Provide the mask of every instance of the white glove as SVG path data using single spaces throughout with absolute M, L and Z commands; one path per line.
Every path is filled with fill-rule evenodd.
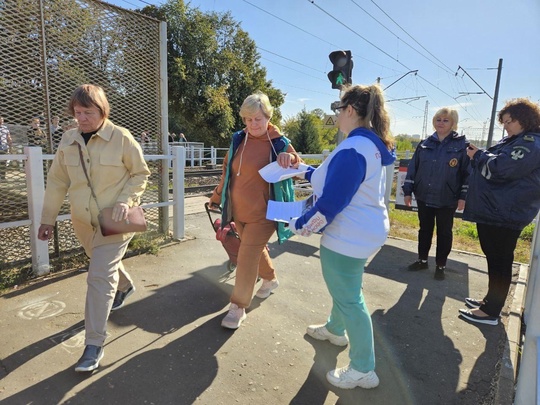
M 309 237 L 312 233 L 312 232 L 308 230 L 304 225 L 304 227 L 300 229 L 296 229 L 296 222 L 298 218 L 297 216 L 296 218 L 292 218 L 289 222 L 289 229 L 295 234 L 302 236 Z

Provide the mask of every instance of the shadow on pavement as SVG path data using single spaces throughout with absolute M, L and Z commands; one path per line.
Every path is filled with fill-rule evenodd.
M 218 267 L 212 266 L 196 272 L 189 278 L 156 288 L 148 297 L 132 303 L 112 314 L 108 323 L 115 323 L 120 330 L 105 343 L 105 356 L 98 370 L 93 373 L 83 374 L 74 373 L 72 365 L 60 372 L 31 386 L 4 400 L 12 404 L 35 403 L 37 397 L 49 404 L 64 402 L 66 393 L 87 379 L 95 379 L 65 403 L 102 403 L 107 404 L 152 403 L 158 398 L 160 403 L 190 404 L 209 387 L 216 375 L 218 368 L 215 353 L 234 334 L 220 327 L 221 313 L 198 325 L 193 325 L 193 329 L 173 339 L 172 334 L 200 319 L 222 309 L 229 299 L 230 288 L 228 284 L 219 283 L 215 275 L 220 273 Z M 44 339 L 15 354 L 13 365 L 22 365 L 26 359 L 52 347 L 50 339 Z M 145 342 L 140 339 L 142 333 L 130 334 L 133 329 L 141 329 L 149 333 L 144 334 Z M 156 349 L 146 350 L 148 346 L 155 347 L 161 341 L 164 346 Z M 138 347 L 138 351 L 128 351 L 128 347 Z M 83 324 L 79 323 L 66 330 L 70 330 Z M 134 338 L 141 340 L 134 343 L 129 340 Z

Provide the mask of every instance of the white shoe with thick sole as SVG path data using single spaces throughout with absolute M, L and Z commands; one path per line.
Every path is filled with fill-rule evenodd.
M 358 387 L 369 389 L 377 387 L 379 384 L 379 379 L 374 370 L 364 373 L 353 369 L 350 365 L 342 368 L 338 368 L 327 373 L 327 380 L 334 386 L 345 389 L 352 389 Z
M 272 291 L 278 287 L 280 282 L 276 279 L 272 280 L 264 280 L 264 278 L 261 286 L 257 292 L 256 297 L 263 299 L 267 298 L 271 295 Z
M 319 340 L 327 340 L 331 343 L 337 346 L 345 346 L 348 344 L 348 340 L 347 336 L 343 335 L 343 336 L 336 335 L 328 331 L 325 325 L 311 325 L 307 327 L 306 333 L 313 338 Z
M 229 310 L 227 314 L 222 321 L 221 325 L 225 328 L 230 329 L 238 329 L 243 321 L 247 316 L 244 308 L 239 308 L 235 303 L 231 303 Z

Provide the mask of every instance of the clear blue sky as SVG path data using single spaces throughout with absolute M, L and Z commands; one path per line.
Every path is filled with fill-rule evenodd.
M 204 11 L 230 12 L 257 44 L 262 64 L 267 70 L 267 77 L 278 88 L 287 94 L 285 103 L 281 108 L 284 117 L 294 116 L 305 107 L 308 111 L 319 107 L 330 114 L 330 103 L 338 98 L 338 90 L 333 90 L 326 74 L 333 69 L 327 55 L 337 49 L 351 50 L 354 58 L 353 82 L 367 84 L 375 82 L 379 76 L 384 89 L 409 71 L 418 70 L 418 75 L 408 74 L 385 91 L 388 106 L 391 113 L 393 133 L 422 134 L 426 100 L 429 104 L 427 133 L 432 133 L 431 119 L 436 110 L 444 106 L 457 108 L 460 116 L 459 131 L 464 130 L 472 138 L 479 137 L 491 114 L 499 58 L 503 60 L 498 109 L 511 97 L 528 97 L 540 103 L 540 0 L 457 0 L 453 2 L 386 0 L 194 0 L 189 4 Z M 163 4 L 166 0 L 107 0 L 112 4 L 128 9 L 141 8 L 149 4 Z M 494 139 L 499 139 L 502 133 L 497 122 Z M 468 78 L 460 66 L 475 80 Z M 483 94 L 461 94 L 483 92 Z

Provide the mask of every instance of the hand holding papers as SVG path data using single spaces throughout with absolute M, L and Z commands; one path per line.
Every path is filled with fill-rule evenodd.
M 280 166 L 277 162 L 273 162 L 258 170 L 262 178 L 269 183 L 276 183 L 283 180 L 297 176 L 301 176 L 308 171 L 309 166 L 305 164 L 301 163 L 298 168 L 284 168 Z
M 288 223 L 291 218 L 299 217 L 309 210 L 313 205 L 316 199 L 315 195 L 311 195 L 311 196 L 304 200 L 292 202 L 278 202 L 272 200 L 268 201 L 268 205 L 266 218 L 270 220 Z

